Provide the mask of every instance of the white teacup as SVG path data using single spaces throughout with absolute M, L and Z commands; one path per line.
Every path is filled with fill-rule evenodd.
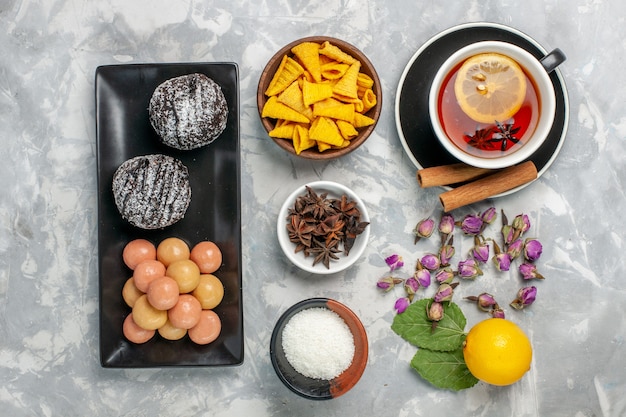
M 565 56 L 558 48 L 540 60 L 522 48 L 510 43 L 499 41 L 485 41 L 471 44 L 458 50 L 445 61 L 436 74 L 429 93 L 429 114 L 433 130 L 438 139 L 447 151 L 459 160 L 476 167 L 497 169 L 515 165 L 529 158 L 543 143 L 549 134 L 555 118 L 556 102 L 555 89 L 548 73 L 565 60 Z M 522 138 L 515 136 L 509 142 L 510 150 L 502 152 L 497 144 L 498 150 L 480 151 L 465 144 L 471 135 L 478 136 L 478 132 L 493 132 L 487 124 L 478 122 L 472 127 L 475 131 L 463 132 L 461 136 L 468 135 L 466 139 L 458 139 L 459 133 L 455 134 L 457 144 L 452 140 L 444 127 L 440 113 L 442 107 L 458 104 L 450 102 L 455 99 L 453 83 L 449 83 L 452 89 L 452 93 L 442 91 L 449 79 L 450 74 L 469 58 L 482 53 L 495 53 L 507 56 L 517 62 L 532 83 L 526 86 L 536 93 L 537 105 L 532 106 L 533 118 Z M 494 121 L 491 125 L 499 127 L 508 123 L 510 128 L 514 128 L 516 119 L 523 119 L 516 114 L 509 120 Z M 500 130 L 493 128 L 497 135 L 494 143 L 502 143 Z M 443 93 L 449 100 L 440 103 L 440 97 Z M 447 121 L 450 126 L 455 123 Z M 525 110 L 528 115 L 530 110 Z

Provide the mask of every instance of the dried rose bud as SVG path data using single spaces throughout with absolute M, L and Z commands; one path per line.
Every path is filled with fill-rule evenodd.
M 467 259 L 459 262 L 458 267 L 458 274 L 461 278 L 468 279 L 473 279 L 478 276 L 483 274 L 481 270 L 478 266 L 478 263 L 473 259 Z
M 494 306 L 497 304 L 494 297 L 490 294 L 486 293 L 481 293 L 478 297 L 477 304 L 480 309 L 484 311 L 488 311 Z
M 397 314 L 401 314 L 402 313 L 407 309 L 410 304 L 410 301 L 408 297 L 404 297 L 397 299 L 395 303 L 394 308 L 396 310 Z
M 509 271 L 511 263 L 511 258 L 509 254 L 507 253 L 501 253 L 496 255 L 492 258 L 494 263 L 499 271 Z
M 393 271 L 400 268 L 404 265 L 403 259 L 400 255 L 394 254 L 392 255 L 391 255 L 385 259 L 386 264 L 390 267 L 391 271 Z
M 490 207 L 481 214 L 480 216 L 484 223 L 489 224 L 490 224 L 494 221 L 497 216 L 497 212 L 495 207 Z
M 527 280 L 534 279 L 544 279 L 544 278 L 537 270 L 537 269 L 536 265 L 529 263 L 524 263 L 519 265 L 519 270 L 522 275 L 523 279 Z
M 431 283 L 431 272 L 426 269 L 419 269 L 415 271 L 414 277 L 421 287 L 427 288 Z
M 538 240 L 531 238 L 527 238 L 524 242 L 524 257 L 528 260 L 532 262 L 536 261 L 542 253 L 542 244 Z
M 429 320 L 434 321 L 440 321 L 444 316 L 444 308 L 442 303 L 438 302 L 434 302 L 430 304 L 430 305 L 427 309 L 427 316 Z
M 450 244 L 446 244 L 441 247 L 439 251 L 439 258 L 441 266 L 445 267 L 449 266 L 451 258 L 454 256 L 455 252 L 455 247 Z
M 386 292 L 391 290 L 394 286 L 399 284 L 403 282 L 403 280 L 398 278 L 396 278 L 389 276 L 390 277 L 385 277 L 380 279 L 377 283 L 377 287 L 382 290 Z
M 470 256 L 478 262 L 483 263 L 487 262 L 489 258 L 489 245 L 481 241 L 478 236 L 474 237 L 475 245 L 470 251 Z
M 431 236 L 434 230 L 435 224 L 434 220 L 428 218 L 422 220 L 418 222 L 414 229 L 415 239 L 415 244 L 422 238 L 427 238 Z
M 484 223 L 482 219 L 478 216 L 474 215 L 466 215 L 460 224 L 460 226 L 463 232 L 468 235 L 477 235 L 481 233 L 483 229 Z
M 535 301 L 537 292 L 537 288 L 533 286 L 525 287 L 520 289 L 515 300 L 513 300 L 510 304 L 514 309 L 520 310 L 530 305 Z
M 444 235 L 449 235 L 454 231 L 455 223 L 453 216 L 449 214 L 444 214 L 441 218 L 438 227 L 439 232 Z
M 492 259 L 496 267 L 500 271 L 507 271 L 510 269 L 511 261 L 511 257 L 507 252 L 502 252 L 498 245 L 494 240 L 494 250 L 495 254 Z
M 423 267 L 427 269 L 432 271 L 436 270 L 440 267 L 441 263 L 441 262 L 438 256 L 433 254 L 426 254 L 421 258 L 420 262 Z
M 435 276 L 436 281 L 440 283 L 451 283 L 455 275 L 451 268 L 444 268 L 437 272 Z
M 404 288 L 410 300 L 412 301 L 413 296 L 418 290 L 420 286 L 419 282 L 413 277 L 411 277 L 406 280 L 404 284 Z
M 529 218 L 526 214 L 520 214 L 515 217 L 512 223 L 512 227 L 517 230 L 518 230 L 520 235 L 529 230 L 531 226 Z
M 508 225 L 504 225 L 501 231 L 505 245 L 510 245 L 513 241 L 517 239 L 517 236 L 516 231 L 512 226 Z
M 507 252 L 510 256 L 512 260 L 516 259 L 520 255 L 524 248 L 524 244 L 522 240 L 521 239 L 517 239 L 511 243 L 507 248 Z
M 437 291 L 434 296 L 434 298 L 435 302 L 439 302 L 450 301 L 452 298 L 454 290 L 454 287 L 450 284 L 449 284 L 443 283 L 445 284 L 440 284 L 440 285 Z
M 490 312 L 493 318 L 499 318 L 504 319 L 505 317 L 505 315 L 504 310 L 503 310 L 496 304 L 492 310 Z

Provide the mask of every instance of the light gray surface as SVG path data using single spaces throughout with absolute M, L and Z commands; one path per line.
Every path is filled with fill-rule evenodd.
M 605 0 L 458 1 L 454 2 L 274 0 L 259 2 L 232 0 L 170 2 L 111 0 L 106 2 L 2 0 L 0 10 L 0 186 L 0 414 L 9 416 L 160 415 L 201 416 L 379 415 L 384 416 L 626 416 L 626 378 L 624 250 L 626 98 L 624 3 Z M 459 393 L 438 390 L 423 382 L 408 365 L 415 349 L 390 331 L 394 300 L 401 292 L 383 295 L 373 285 L 386 271 L 384 256 L 399 252 L 409 265 L 433 243 L 413 246 L 411 230 L 419 218 L 439 214 L 438 190 L 419 190 L 413 165 L 404 152 L 395 127 L 394 104 L 399 78 L 408 60 L 428 38 L 449 27 L 476 20 L 508 24 L 532 36 L 547 49 L 559 47 L 569 56 L 561 70 L 569 91 L 571 118 L 566 142 L 551 168 L 536 182 L 518 193 L 455 211 L 457 217 L 495 205 L 512 216 L 524 212 L 533 220 L 533 234 L 544 242 L 538 300 L 528 311 L 506 313 L 529 333 L 534 347 L 532 370 L 518 383 L 504 389 L 481 384 Z M 243 265 L 245 329 L 245 362 L 241 367 L 216 369 L 107 370 L 99 366 L 95 123 L 94 118 L 94 70 L 105 63 L 235 61 L 240 69 Z M 330 163 L 314 163 L 290 157 L 267 138 L 258 119 L 255 97 L 259 75 L 273 52 L 294 39 L 315 34 L 339 37 L 362 49 L 376 66 L 383 84 L 384 109 L 373 136 L 355 153 Z M 267 352 L 272 326 L 281 313 L 294 302 L 314 296 L 332 297 L 348 305 L 361 317 L 370 338 L 370 361 L 361 381 L 346 396 L 322 403 L 303 400 L 286 389 L 275 375 Z M 372 222 L 370 244 L 359 263 L 344 273 L 327 277 L 311 277 L 288 266 L 275 237 L 276 214 L 285 197 L 300 184 L 319 179 L 339 181 L 354 189 L 368 206 Z M 488 273 L 473 283 L 463 283 L 461 296 L 488 290 L 505 300 L 521 285 L 516 275 Z M 484 317 L 459 300 L 471 325 Z M 458 242 L 457 252 L 465 255 L 471 243 Z

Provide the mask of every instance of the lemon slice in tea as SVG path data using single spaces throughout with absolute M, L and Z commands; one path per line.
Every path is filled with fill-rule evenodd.
M 467 116 L 480 123 L 493 123 L 497 121 L 503 122 L 515 115 L 524 102 L 526 91 L 526 80 L 524 72 L 516 62 L 507 56 L 496 53 L 481 53 L 466 60 L 459 69 L 454 87 L 456 97 L 460 107 Z

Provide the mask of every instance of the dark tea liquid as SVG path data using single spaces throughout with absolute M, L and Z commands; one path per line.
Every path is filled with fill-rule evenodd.
M 510 154 L 518 150 L 526 143 L 533 133 L 537 125 L 540 111 L 540 104 L 535 83 L 523 67 L 527 87 L 524 101 L 518 112 L 509 119 L 490 123 L 481 123 L 472 119 L 464 113 L 457 101 L 454 89 L 455 81 L 462 62 L 448 74 L 444 80 L 438 101 L 440 120 L 446 134 L 459 149 L 476 157 L 489 158 L 495 158 Z

